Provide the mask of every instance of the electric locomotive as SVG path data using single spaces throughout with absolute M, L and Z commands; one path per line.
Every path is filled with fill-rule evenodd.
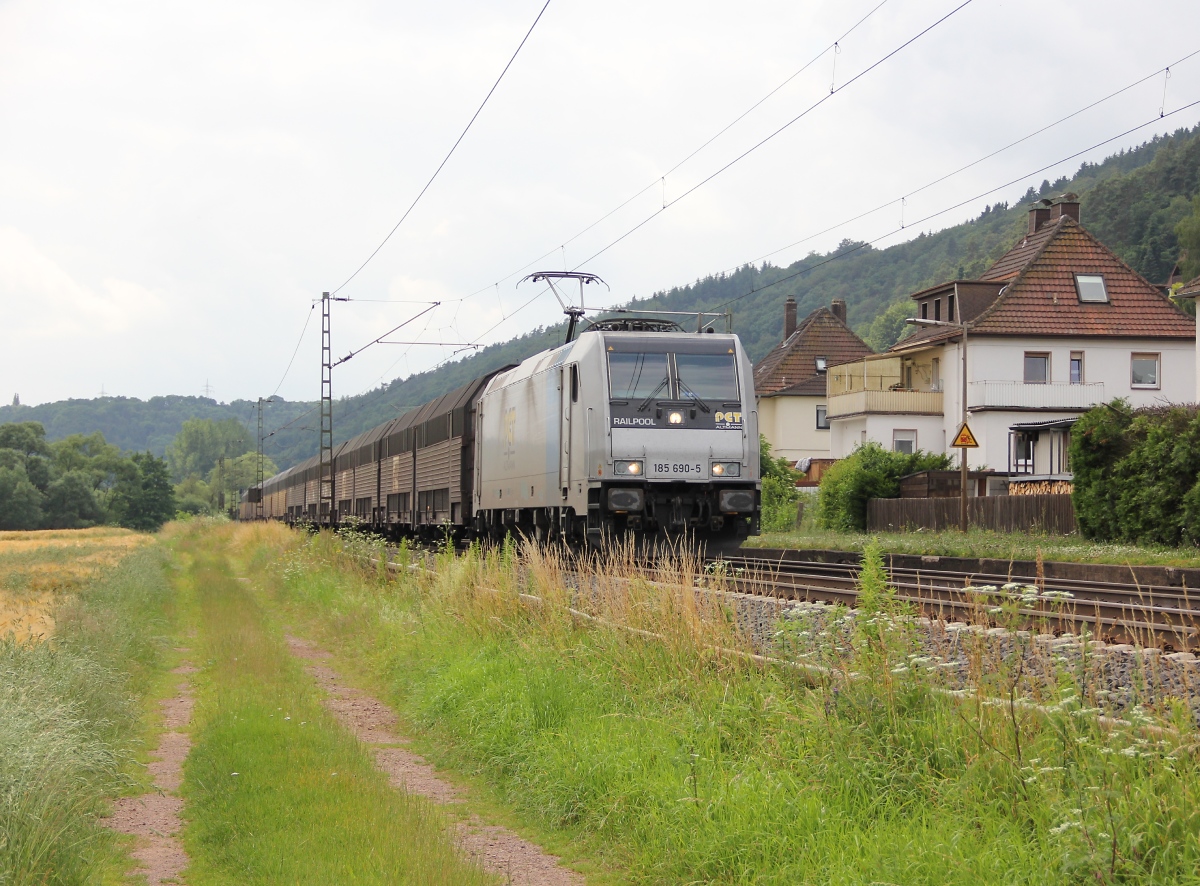
M 759 446 L 752 368 L 736 334 L 715 332 L 700 315 L 696 333 L 685 332 L 675 323 L 626 316 L 593 323 L 575 339 L 491 377 L 478 400 L 473 511 L 477 530 L 493 535 L 514 531 L 602 543 L 605 537 L 636 533 L 669 537 L 690 534 L 716 548 L 757 533 L 760 508 Z

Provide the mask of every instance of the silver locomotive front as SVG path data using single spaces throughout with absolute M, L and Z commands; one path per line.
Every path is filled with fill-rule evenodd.
M 628 530 L 673 533 L 691 532 L 701 537 L 738 541 L 758 531 L 760 488 L 758 432 L 751 365 L 736 335 L 718 334 L 603 332 L 603 379 L 596 379 L 607 415 L 610 473 L 596 485 L 589 501 L 589 534 Z

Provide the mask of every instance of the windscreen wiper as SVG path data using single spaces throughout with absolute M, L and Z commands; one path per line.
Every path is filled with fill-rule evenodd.
M 693 400 L 705 414 L 711 411 L 707 403 L 692 390 L 688 387 L 686 383 L 679 379 L 678 382 L 681 392 L 685 392 L 691 396 Z
M 651 394 L 646 397 L 639 406 L 637 412 L 645 411 L 648 409 L 651 402 L 663 388 L 667 386 L 669 382 L 669 377 L 664 377 L 657 387 L 653 390 Z

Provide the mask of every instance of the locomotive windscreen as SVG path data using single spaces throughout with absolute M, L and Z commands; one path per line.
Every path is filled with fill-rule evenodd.
M 677 353 L 675 359 L 681 398 L 726 401 L 739 399 L 735 358 L 733 354 L 689 354 Z
M 700 347 L 693 345 L 664 351 L 642 350 L 620 350 L 610 347 L 608 352 L 610 395 L 614 400 L 641 400 L 654 397 L 662 399 L 695 399 L 719 402 L 738 400 L 739 392 L 736 357 L 731 348 Z
M 659 394 L 668 395 L 669 381 L 668 355 L 664 353 L 609 353 L 609 371 L 611 397 L 618 399 L 642 399 Z

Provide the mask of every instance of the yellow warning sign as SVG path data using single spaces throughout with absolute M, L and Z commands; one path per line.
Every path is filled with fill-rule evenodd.
M 968 425 L 964 422 L 959 429 L 952 444 L 952 448 L 978 448 L 979 446 L 976 438 Z

